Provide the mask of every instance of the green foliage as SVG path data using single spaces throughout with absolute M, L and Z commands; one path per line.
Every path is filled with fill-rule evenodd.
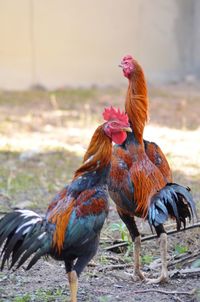
M 102 254 L 99 261 L 100 261 L 101 264 L 107 265 L 109 262 L 109 261 L 106 256 Z
M 178 254 L 183 254 L 187 252 L 188 251 L 188 247 L 186 246 L 181 245 L 177 244 L 175 247 L 175 252 Z
M 125 263 L 129 264 L 127 263 L 132 263 L 133 261 L 133 244 L 130 244 L 128 247 L 127 251 L 123 257 L 124 264 Z
M 30 302 L 31 301 L 31 297 L 30 294 L 24 294 L 26 295 L 22 296 L 15 297 L 14 302 Z
M 59 288 L 54 291 L 50 290 L 43 290 L 41 289 L 36 291 L 35 296 L 35 301 L 40 302 L 52 302 L 57 301 L 58 298 L 60 302 L 61 301 L 66 301 L 66 295 L 64 294 L 64 290 L 61 288 Z
M 23 190 L 27 190 L 30 189 L 33 184 L 36 180 L 34 176 L 34 175 L 29 174 L 26 172 L 22 172 L 16 175 L 16 176 L 12 178 L 8 178 L 8 183 L 7 185 L 8 189 L 8 193 L 15 194 L 15 193 Z
M 149 265 L 153 260 L 153 256 L 151 255 L 145 255 L 141 257 L 141 260 L 142 264 L 145 264 Z
M 112 223 L 110 226 L 110 230 L 114 232 L 118 231 L 117 232 L 121 235 L 120 236 L 123 241 L 126 241 L 130 243 L 131 241 L 130 236 L 125 224 L 122 222 L 118 222 L 120 223 Z
M 61 288 L 57 288 L 57 289 L 53 291 L 51 290 L 45 290 L 41 289 L 32 294 L 26 294 L 22 296 L 18 296 L 14 298 L 13 302 L 53 302 L 58 301 L 62 302 L 66 301 L 66 294 L 64 294 L 64 290 Z

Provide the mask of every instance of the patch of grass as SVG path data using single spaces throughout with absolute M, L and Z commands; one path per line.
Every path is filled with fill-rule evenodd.
M 58 90 L 50 92 L 50 96 L 55 96 L 56 100 L 59 104 L 61 108 L 66 108 L 66 100 L 68 103 L 74 102 L 78 103 L 86 101 L 96 97 L 98 93 L 98 90 L 95 88 L 79 88 L 77 89 L 69 88 L 65 90 Z M 64 104 L 63 101 L 63 100 L 65 100 Z
M 131 243 L 131 240 L 130 235 L 125 224 L 122 222 L 118 222 L 120 223 L 112 223 L 110 226 L 110 230 L 113 232 L 118 232 L 120 236 L 121 240 L 126 241 Z
M 130 250 L 129 247 L 126 253 L 123 257 L 123 261 L 128 264 L 128 263 L 132 263 L 133 261 L 133 244 L 130 245 Z
M 102 254 L 99 259 L 99 262 L 103 265 L 108 265 L 109 264 L 109 260 L 107 258 L 104 254 Z
M 50 290 L 43 290 L 41 289 L 36 291 L 34 295 L 34 300 L 40 302 L 53 302 L 58 300 L 62 302 L 66 301 L 66 294 L 65 294 L 63 289 L 62 288 L 58 288 L 54 291 Z
M 175 247 L 175 252 L 178 254 L 183 254 L 187 252 L 188 251 L 188 247 L 186 246 L 181 245 L 177 244 Z
M 145 254 L 147 255 L 143 255 L 141 258 L 142 265 L 143 264 L 149 265 L 153 260 L 153 256 L 151 255 Z
M 15 297 L 13 301 L 14 302 L 30 302 L 31 300 L 31 295 L 29 294 L 24 294 L 26 295 Z
M 8 193 L 12 195 L 15 195 L 17 192 L 22 191 L 26 191 L 32 187 L 38 184 L 39 186 L 38 180 L 35 176 L 34 174 L 30 174 L 26 172 L 20 172 L 16 174 L 15 177 L 8 179 Z
M 58 288 L 54 290 L 46 290 L 40 289 L 36 291 L 32 294 L 28 294 L 28 293 L 22 296 L 18 296 L 14 298 L 13 302 L 53 302 L 58 301 L 62 302 L 66 301 L 66 294 L 62 288 Z
M 81 158 L 72 152 L 71 153 L 63 149 L 55 152 L 50 151 L 38 154 L 31 158 L 23 161 L 19 160 L 20 153 L 15 153 L 8 155 L 9 152 L 4 152 L 0 153 L 0 163 L 2 167 L 0 170 L 0 194 L 3 194 L 4 200 L 0 201 L 0 208 L 2 211 L 13 206 L 28 207 L 34 210 L 44 211 L 54 195 L 68 183 L 70 182 L 74 171 L 79 165 L 81 161 Z M 7 164 L 3 165 L 4 161 Z
M 0 105 L 15 106 L 22 105 L 26 107 L 30 106 L 30 104 L 40 104 L 42 99 L 43 103 L 49 104 L 53 106 L 58 106 L 62 109 L 67 108 L 75 103 L 85 102 L 86 101 L 94 98 L 99 94 L 99 90 L 95 88 L 67 88 L 69 89 L 64 89 L 53 91 L 32 90 L 26 91 L 20 92 L 22 91 L 0 91 Z M 57 104 L 52 103 L 53 98 Z

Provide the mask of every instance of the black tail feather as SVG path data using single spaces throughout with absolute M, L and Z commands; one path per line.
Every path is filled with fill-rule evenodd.
M 40 242 L 41 241 L 37 240 L 36 241 L 31 244 L 31 245 L 26 251 L 20 259 L 17 265 L 16 269 L 18 269 L 30 256 L 40 248 Z
M 0 221 L 0 236 L 3 232 L 3 229 L 12 221 L 17 217 L 18 217 L 18 214 L 15 212 L 11 212 L 13 213 L 10 213 L 4 216 Z
M 0 248 L 6 238 L 17 228 L 21 221 L 21 218 L 20 217 L 16 217 L 9 222 L 7 223 L 6 221 L 5 223 L 2 227 L 1 231 L 0 242 Z M 27 220 L 24 220 L 23 223 L 27 222 Z
M 19 247 L 19 244 L 22 243 L 21 237 L 22 237 L 23 230 L 22 229 L 19 233 L 14 236 L 11 233 L 10 235 L 7 239 L 7 240 L 2 251 L 2 255 L 3 257 L 1 265 L 1 271 L 3 268 L 5 263 L 10 257 L 10 256 L 17 247 L 17 243 Z
M 157 226 L 164 223 L 168 218 L 170 216 L 176 219 L 177 226 L 177 230 L 181 229 L 181 224 L 185 229 L 186 223 L 186 218 L 189 218 L 190 222 L 192 218 L 197 217 L 196 206 L 191 194 L 189 188 L 173 183 L 168 184 L 161 190 L 152 197 L 150 207 L 149 206 L 148 219 L 150 225 Z
M 4 216 L 0 221 L 0 248 L 5 241 L 0 257 L 0 260 L 2 257 L 1 270 L 4 268 L 6 261 L 9 261 L 11 257 L 11 264 L 8 269 L 11 269 L 17 262 L 17 269 L 30 257 L 35 253 L 27 268 L 28 269 L 32 267 L 37 261 L 41 256 L 49 253 L 51 249 L 54 227 L 45 220 L 35 213 L 31 211 L 25 210 L 17 210 Z
M 37 232 L 36 234 L 32 235 L 30 236 L 32 237 L 26 237 L 23 241 L 18 247 L 18 248 L 13 251 L 11 265 L 10 264 L 9 269 L 10 269 L 14 266 L 21 256 L 28 248 L 33 243 L 31 242 L 35 242 L 38 236 Z
M 47 254 L 49 250 L 49 246 L 47 240 L 46 242 L 46 238 L 43 238 L 43 243 L 42 248 L 41 248 L 36 252 L 34 256 L 29 263 L 26 269 L 29 270 L 38 260 L 41 256 L 46 255 L 47 255 Z

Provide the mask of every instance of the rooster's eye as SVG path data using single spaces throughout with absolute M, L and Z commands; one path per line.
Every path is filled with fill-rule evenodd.
M 113 127 L 117 127 L 119 125 L 115 122 L 113 122 L 112 125 Z

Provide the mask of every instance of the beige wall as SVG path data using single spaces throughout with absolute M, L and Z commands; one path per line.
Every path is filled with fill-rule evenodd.
M 143 65 L 149 80 L 153 82 L 160 82 L 181 79 L 187 73 L 199 72 L 200 68 L 200 34 L 198 16 L 195 12 L 199 7 L 199 0 L 152 0 L 67 0 L 0 0 L 0 88 L 13 89 L 20 89 L 27 88 L 33 84 L 39 83 L 49 88 L 60 87 L 68 85 L 77 86 L 81 85 L 86 86 L 94 84 L 101 85 L 119 85 L 124 82 L 118 69 L 117 64 L 123 55 L 129 53 L 134 55 Z M 196 50 L 192 49 L 192 45 L 196 45 Z M 191 50 L 193 54 L 191 59 Z
M 200 77 L 200 16 L 199 18 L 200 12 L 200 1 L 198 0 L 196 0 L 195 3 L 193 14 L 193 28 L 195 28 L 194 33 L 194 37 L 192 34 L 193 39 L 191 55 L 194 60 L 193 62 L 196 74 Z

